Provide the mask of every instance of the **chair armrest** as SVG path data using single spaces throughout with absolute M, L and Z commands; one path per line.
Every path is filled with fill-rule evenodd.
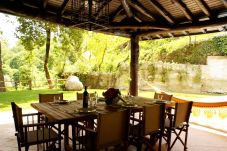
M 59 124 L 55 122 L 48 122 L 46 123 L 35 123 L 27 124 L 23 124 L 23 127 L 28 127 L 26 128 L 31 127 L 36 127 L 49 126 L 53 126 L 55 124 Z
M 41 113 L 28 113 L 26 114 L 22 114 L 23 118 L 25 116 L 29 116 L 42 115 Z

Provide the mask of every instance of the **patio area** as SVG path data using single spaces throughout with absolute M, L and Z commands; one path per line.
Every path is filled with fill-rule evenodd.
M 188 151 L 225 151 L 227 147 L 227 135 L 226 133 L 222 133 L 217 131 L 202 127 L 192 124 L 191 123 L 189 128 L 188 145 Z M 17 151 L 17 145 L 16 138 L 14 135 L 15 130 L 14 129 L 14 125 L 13 121 L 12 114 L 11 112 L 2 112 L 0 115 L 1 119 L 0 120 L 0 127 L 1 131 L 0 140 L 0 151 Z M 178 142 L 176 146 L 174 146 L 173 151 L 182 151 L 183 149 L 182 145 Z M 31 146 L 29 151 L 37 151 L 36 146 Z M 128 151 L 132 151 L 136 150 L 133 146 L 129 146 Z M 34 111 L 32 110 L 27 110 L 26 113 Z M 165 146 L 163 143 L 163 150 L 165 150 Z

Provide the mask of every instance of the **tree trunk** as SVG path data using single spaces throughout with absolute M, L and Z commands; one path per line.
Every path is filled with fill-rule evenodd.
M 46 78 L 50 89 L 54 88 L 53 87 L 53 84 L 49 73 L 48 64 L 49 55 L 50 47 L 50 42 L 51 32 L 49 26 L 46 30 L 46 36 L 47 34 L 46 41 L 46 51 L 44 65 L 44 69 Z
M 2 67 L 2 61 L 1 48 L 1 40 L 0 43 L 0 92 L 5 92 L 6 91 L 4 79 Z
M 139 55 L 139 37 L 137 35 L 133 34 L 131 36 L 131 52 L 130 69 L 130 79 L 131 77 L 130 84 L 130 94 L 134 96 L 138 96 L 138 71 Z

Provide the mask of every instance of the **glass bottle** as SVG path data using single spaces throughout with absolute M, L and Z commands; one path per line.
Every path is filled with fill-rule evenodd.
M 83 108 L 88 108 L 88 104 L 89 94 L 87 91 L 87 86 L 85 86 L 85 89 L 83 93 Z

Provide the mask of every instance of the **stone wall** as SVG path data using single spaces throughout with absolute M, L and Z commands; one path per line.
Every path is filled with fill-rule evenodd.
M 139 90 L 154 90 L 158 88 L 165 91 L 174 92 L 179 92 L 200 93 L 204 92 L 221 93 L 227 93 L 227 57 L 223 56 L 212 56 L 207 58 L 207 65 L 200 65 L 182 64 L 170 63 L 156 62 L 148 64 L 144 63 L 145 64 L 140 64 L 139 77 Z M 85 83 L 93 88 L 102 88 L 115 87 L 120 89 L 124 89 L 128 90 L 129 83 L 130 79 L 129 72 L 129 66 L 123 64 L 119 69 L 119 73 L 115 74 L 95 74 L 91 75 L 86 79 Z

